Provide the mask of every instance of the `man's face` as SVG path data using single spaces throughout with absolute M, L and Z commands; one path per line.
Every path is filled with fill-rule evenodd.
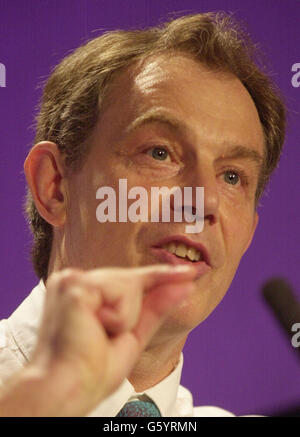
M 67 265 L 80 267 L 86 269 L 110 266 L 134 267 L 166 262 L 168 258 L 162 249 L 152 250 L 166 237 L 171 237 L 176 246 L 178 236 L 185 236 L 191 242 L 201 243 L 207 252 L 210 266 L 196 281 L 195 291 L 166 321 L 163 332 L 175 334 L 189 331 L 208 316 L 224 296 L 233 278 L 241 258 L 250 243 L 257 221 L 255 210 L 255 192 L 257 187 L 260 165 L 257 158 L 263 155 L 263 134 L 257 111 L 251 97 L 238 79 L 229 74 L 211 71 L 185 56 L 178 55 L 171 58 L 162 57 L 149 59 L 142 67 L 132 67 L 114 81 L 103 111 L 92 136 L 90 154 L 82 170 L 70 177 L 68 187 L 67 221 L 65 225 L 64 260 Z M 202 233 L 185 234 L 186 222 L 154 223 L 150 222 L 99 223 L 96 218 L 96 209 L 100 202 L 96 197 L 96 190 L 102 186 L 111 186 L 118 194 L 118 185 L 121 178 L 127 179 L 128 189 L 135 186 L 143 187 L 150 193 L 151 186 L 160 187 L 204 187 L 205 224 Z

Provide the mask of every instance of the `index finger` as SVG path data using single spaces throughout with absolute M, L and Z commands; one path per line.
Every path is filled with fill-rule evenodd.
M 159 285 L 170 283 L 178 283 L 195 279 L 197 272 L 193 266 L 185 265 L 176 266 L 164 264 L 162 264 L 133 268 L 119 268 L 115 267 L 109 268 L 91 270 L 86 273 L 86 279 L 95 286 L 100 286 L 103 303 L 113 303 L 119 300 L 119 298 L 123 296 L 124 292 L 128 293 L 129 289 L 136 292 L 147 291 Z
M 188 281 L 195 279 L 197 272 L 195 268 L 191 265 L 176 265 L 176 266 L 164 264 L 165 265 L 155 265 L 143 267 L 137 269 L 137 273 L 142 286 L 146 291 L 159 285 L 175 282 L 175 283 L 179 282 Z

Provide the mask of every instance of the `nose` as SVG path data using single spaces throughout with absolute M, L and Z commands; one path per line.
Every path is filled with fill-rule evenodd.
M 204 187 L 204 215 L 206 223 L 214 224 L 218 221 L 219 217 L 219 194 L 217 180 L 214 166 L 209 164 L 200 165 L 199 172 L 196 179 L 198 184 Z
M 197 197 L 196 187 L 204 187 L 204 193 L 203 203 L 204 207 L 204 219 L 205 223 L 212 225 L 218 221 L 219 217 L 219 199 L 218 186 L 215 171 L 213 164 L 202 162 L 195 166 L 192 172 L 191 171 L 186 179 L 185 187 L 189 186 L 192 188 L 191 192 L 192 192 L 191 196 L 183 196 L 183 208 L 190 211 L 195 217 L 197 210 L 197 202 L 199 202 L 199 196 Z

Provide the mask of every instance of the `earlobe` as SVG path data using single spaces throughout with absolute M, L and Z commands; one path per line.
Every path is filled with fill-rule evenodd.
M 61 154 L 55 143 L 43 141 L 37 144 L 32 148 L 27 157 L 24 164 L 24 169 L 28 185 L 32 194 L 36 207 L 41 215 L 47 222 L 56 227 L 64 224 L 66 213 L 66 197 L 64 179 L 64 166 Z
M 255 210 L 255 213 L 253 221 L 253 225 L 251 233 L 247 244 L 244 250 L 243 254 L 247 251 L 253 239 L 255 232 L 256 229 L 259 221 L 259 217 L 257 212 Z

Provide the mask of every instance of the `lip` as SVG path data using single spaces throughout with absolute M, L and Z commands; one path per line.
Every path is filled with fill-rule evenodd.
M 198 278 L 210 270 L 211 270 L 211 265 L 209 255 L 207 249 L 201 243 L 197 243 L 191 240 L 184 236 L 180 235 L 172 235 L 174 236 L 169 236 L 162 239 L 151 248 L 152 253 L 163 262 L 174 265 L 185 264 L 191 265 L 190 261 L 183 258 L 180 258 L 173 254 L 162 248 L 162 246 L 171 242 L 183 243 L 188 246 L 193 247 L 201 252 L 203 256 L 203 261 L 192 262 L 193 265 L 197 271 L 197 278 Z

